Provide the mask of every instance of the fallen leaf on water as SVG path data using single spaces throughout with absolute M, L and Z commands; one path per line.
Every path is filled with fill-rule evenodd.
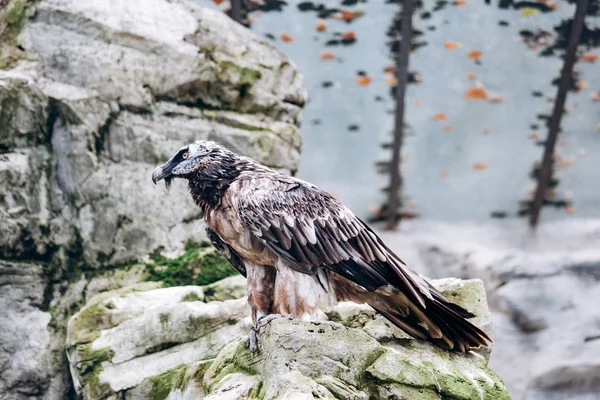
M 576 83 L 576 87 L 579 89 L 584 89 L 588 87 L 588 86 L 587 82 L 583 81 L 577 81 Z
M 462 0 L 458 0 L 453 3 L 453 5 L 454 5 L 458 7 L 462 7 L 466 5 L 467 3 L 467 1 Z
M 553 9 L 555 9 L 559 6 L 557 2 L 553 1 L 546 1 L 545 4 L 548 8 Z
M 440 177 L 444 178 L 448 177 L 448 172 L 446 171 L 441 171 L 440 173 Z
M 600 92 L 598 92 L 592 95 L 592 99 L 593 101 L 600 102 Z
M 390 73 L 395 74 L 396 70 L 397 69 L 393 66 L 387 66 L 384 68 L 384 72 L 386 73 Z
M 362 86 L 366 86 L 370 84 L 372 82 L 372 78 L 370 76 L 366 75 L 364 76 L 357 76 L 355 79 L 358 85 Z
M 475 51 L 472 51 L 467 54 L 469 58 L 476 60 L 477 60 L 482 56 L 482 52 L 478 50 L 473 50 Z
M 280 40 L 285 43 L 290 43 L 295 41 L 294 37 L 293 37 L 286 33 L 283 32 L 279 34 Z
M 486 92 L 484 88 L 482 87 L 473 87 L 466 92 L 465 95 L 466 98 L 476 100 L 486 100 L 488 97 Z
M 398 81 L 397 81 L 396 77 L 392 76 L 388 76 L 385 78 L 385 82 L 390 85 L 393 86 L 397 85 Z
M 421 104 L 420 100 L 414 100 L 413 103 L 413 105 L 418 106 Z
M 536 8 L 529 7 L 525 7 L 521 9 L 520 14 L 522 16 L 526 17 L 534 15 L 540 13 L 540 10 Z
M 226 0 L 213 0 L 213 3 L 217 5 L 219 5 L 225 1 Z
M 334 54 L 330 52 L 325 51 L 320 54 L 320 59 L 323 60 L 327 60 L 334 59 L 336 58 L 335 54 Z
M 443 127 L 444 131 L 451 131 L 453 129 L 451 125 L 446 125 Z
M 504 101 L 504 96 L 500 94 L 495 93 L 488 95 L 488 100 L 492 103 L 500 103 Z
M 560 159 L 559 161 L 558 159 L 557 167 L 560 168 L 567 168 L 571 166 L 575 163 L 575 160 L 573 159 Z
M 598 57 L 596 54 L 590 53 L 585 53 L 581 56 L 580 60 L 581 62 L 585 62 L 592 63 L 596 61 Z
M 575 213 L 576 210 L 574 205 L 572 204 L 568 204 L 564 209 L 566 213 L 571 214 Z
M 447 49 L 456 49 L 461 47 L 461 44 L 458 42 L 449 41 L 444 43 L 444 47 Z
M 476 78 L 476 77 L 475 73 L 470 72 L 466 74 L 467 79 L 472 80 Z
M 318 19 L 317 21 L 316 28 L 317 31 L 322 32 L 326 30 L 327 29 L 327 25 L 326 21 L 322 19 Z
M 482 134 L 486 134 L 485 135 L 489 134 L 489 129 L 485 128 L 482 129 Z
M 349 22 L 365 14 L 361 11 L 354 11 L 356 12 L 342 10 L 333 16 L 334 19 L 342 20 L 348 22 Z
M 482 162 L 477 162 L 473 164 L 473 169 L 478 170 L 484 170 L 488 169 L 488 165 L 486 163 Z
M 400 217 L 403 219 L 415 219 L 419 217 L 419 214 L 405 211 L 401 211 L 400 213 Z
M 534 187 L 530 187 L 526 189 L 526 194 L 531 195 L 535 194 L 536 188 Z
M 441 121 L 446 120 L 446 115 L 443 113 L 438 113 L 434 115 L 434 119 Z
M 528 134 L 528 138 L 530 139 L 537 140 L 539 139 L 539 134 L 536 132 L 532 132 Z
M 352 40 L 356 39 L 356 34 L 352 31 L 347 31 L 349 32 L 345 32 L 342 36 L 342 39 L 347 40 Z

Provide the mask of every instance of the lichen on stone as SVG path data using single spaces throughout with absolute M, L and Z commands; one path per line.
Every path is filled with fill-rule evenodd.
M 186 246 L 184 254 L 177 258 L 169 258 L 164 256 L 158 251 L 151 255 L 152 261 L 146 265 L 149 268 L 151 280 L 163 282 L 165 287 L 177 286 L 194 285 L 200 286 L 209 284 L 230 276 L 237 274 L 237 271 L 207 243 L 202 243 L 199 245 L 190 245 Z

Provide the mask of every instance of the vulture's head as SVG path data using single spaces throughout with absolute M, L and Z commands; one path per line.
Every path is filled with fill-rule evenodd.
M 239 156 L 214 141 L 200 140 L 182 148 L 178 151 L 165 163 L 155 168 L 152 174 L 152 181 L 156 184 L 159 180 L 164 180 L 168 189 L 173 179 L 178 178 L 184 178 L 190 180 L 216 180 L 227 177 L 218 175 L 227 173 L 231 166 L 235 165 Z

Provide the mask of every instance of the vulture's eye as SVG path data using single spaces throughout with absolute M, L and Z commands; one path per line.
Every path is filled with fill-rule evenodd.
M 182 157 L 184 160 L 188 158 L 189 154 L 188 152 L 184 152 L 182 155 Z

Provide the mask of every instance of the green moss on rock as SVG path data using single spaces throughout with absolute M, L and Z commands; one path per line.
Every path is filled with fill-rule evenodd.
M 33 0 L 14 0 L 8 2 L 4 9 L 0 9 L 0 69 L 9 69 L 17 60 L 23 56 L 23 51 L 17 48 L 17 38 L 25 25 L 27 18 L 27 9 L 36 2 Z
M 163 400 L 167 398 L 170 392 L 171 392 L 175 389 L 182 388 L 184 381 L 187 365 L 182 365 L 154 377 L 150 378 L 151 385 L 150 400 Z
M 191 245 L 187 246 L 183 255 L 177 258 L 168 258 L 156 251 L 152 256 L 153 263 L 146 264 L 150 271 L 151 280 L 164 282 L 164 287 L 192 285 L 201 286 L 209 284 L 230 276 L 237 274 L 237 271 L 207 243 L 203 243 L 199 245 Z
M 182 297 L 181 302 L 189 302 L 202 301 L 203 299 L 195 292 L 190 292 L 188 293 Z

